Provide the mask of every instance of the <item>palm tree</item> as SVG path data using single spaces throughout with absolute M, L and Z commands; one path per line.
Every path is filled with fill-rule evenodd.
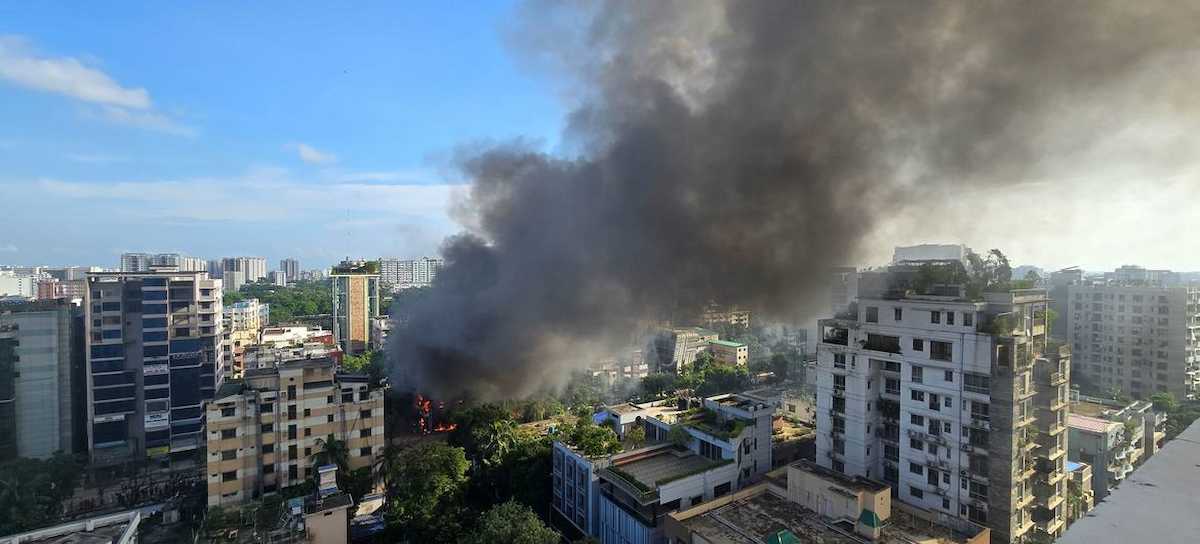
M 509 420 L 495 420 L 486 425 L 473 429 L 472 433 L 477 449 L 478 462 L 489 468 L 496 465 L 500 464 L 516 442 L 516 436 L 513 422 Z
M 333 434 L 329 434 L 325 439 L 318 438 L 315 444 L 317 449 L 309 458 L 317 466 L 332 464 L 337 466 L 339 474 L 345 473 L 349 471 L 349 450 L 345 441 L 337 439 Z

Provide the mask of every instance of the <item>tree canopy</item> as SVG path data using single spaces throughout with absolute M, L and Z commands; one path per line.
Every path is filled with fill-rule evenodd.
M 46 460 L 19 458 L 0 463 L 0 535 L 12 534 L 52 524 L 58 521 L 62 511 L 63 502 L 73 494 L 82 471 L 82 465 L 73 457 L 63 454 L 58 454 Z
M 288 286 L 278 286 L 265 281 L 244 284 L 238 292 L 225 292 L 224 303 L 228 305 L 242 300 L 254 298 L 270 305 L 270 323 L 281 323 L 290 321 L 299 316 L 307 316 L 332 313 L 332 296 L 329 281 L 300 281 Z
M 398 453 L 388 469 L 388 499 L 386 516 L 390 526 L 416 541 L 449 541 L 461 531 L 456 524 L 462 519 L 456 513 L 462 509 L 462 498 L 468 481 L 467 472 L 469 464 L 462 448 L 432 442 L 419 445 Z
M 487 542 L 519 544 L 556 544 L 560 539 L 559 534 L 545 525 L 528 507 L 516 502 L 508 501 L 493 507 L 483 514 L 469 542 Z

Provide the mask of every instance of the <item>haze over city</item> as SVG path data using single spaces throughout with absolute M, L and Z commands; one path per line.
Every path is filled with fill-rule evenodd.
M 0 5 L 0 386 L 0 544 L 131 543 L 910 544 L 1194 543 L 1200 527 L 1200 278 L 1200 139 L 1200 4 L 1169 2 L 674 0 L 485 0 L 468 4 L 366 2 L 347 5 L 153 3 Z

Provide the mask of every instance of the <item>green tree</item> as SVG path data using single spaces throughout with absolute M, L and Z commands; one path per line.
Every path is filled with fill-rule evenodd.
M 386 517 L 390 526 L 405 538 L 414 541 L 430 541 L 443 542 L 455 540 L 459 530 L 456 524 L 461 518 L 462 498 L 468 481 L 467 472 L 469 464 L 462 448 L 432 442 L 419 445 L 401 452 L 390 469 L 388 499 Z
M 342 369 L 348 372 L 358 373 L 365 372 L 373 364 L 374 352 L 367 351 L 361 355 L 344 354 L 342 361 Z
M 59 520 L 63 510 L 63 503 L 73 494 L 82 472 L 82 463 L 74 457 L 59 453 L 46 460 L 19 458 L 0 463 L 0 534 L 11 534 L 51 524 Z
M 520 544 L 558 544 L 561 535 L 546 526 L 528 507 L 516 502 L 509 501 L 493 507 L 484 513 L 471 537 L 470 542 L 486 542 Z
M 596 457 L 619 452 L 622 448 L 621 444 L 614 431 L 609 427 L 596 425 L 588 421 L 581 421 L 574 428 L 567 442 L 588 457 Z
M 1171 393 L 1166 392 L 1152 394 L 1150 398 L 1153 404 L 1153 409 L 1156 411 L 1168 413 L 1175 411 L 1178 408 L 1179 404 Z
M 471 428 L 471 434 L 475 451 L 468 453 L 468 457 L 474 461 L 490 468 L 500 464 L 504 458 L 516 443 L 515 423 L 507 419 L 499 419 Z
M 642 447 L 646 441 L 646 433 L 645 428 L 641 425 L 634 425 L 626 434 L 626 439 L 636 448 Z
M 659 398 L 667 396 L 670 393 L 674 393 L 678 380 L 676 375 L 664 373 L 655 373 L 643 377 L 640 383 L 640 388 L 642 395 L 646 398 Z
M 684 448 L 688 446 L 692 438 L 691 434 L 686 429 L 683 425 L 676 424 L 671 426 L 666 440 L 677 447 Z
M 781 353 L 775 353 L 770 360 L 770 369 L 774 376 L 775 381 L 780 382 L 787 380 L 791 362 L 788 357 Z
M 329 434 L 324 438 L 318 438 L 315 443 L 315 451 L 310 457 L 311 462 L 316 466 L 329 465 L 335 465 L 338 469 L 339 473 L 345 472 L 349 470 L 349 450 L 345 441 L 337 439 L 333 434 Z

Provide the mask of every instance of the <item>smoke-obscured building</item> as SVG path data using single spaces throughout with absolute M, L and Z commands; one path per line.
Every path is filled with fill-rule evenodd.
M 332 269 L 331 275 L 332 283 L 334 337 L 344 352 L 352 354 L 361 353 L 367 349 L 370 341 L 371 320 L 379 315 L 380 300 L 379 296 L 380 266 L 376 261 L 344 261 Z
M 720 339 L 718 333 L 710 330 L 698 327 L 686 327 L 660 331 L 653 340 L 653 351 L 656 355 L 656 371 L 667 373 L 682 373 L 687 366 L 695 362 L 697 355 L 708 348 L 710 342 Z
M 350 470 L 370 467 L 384 445 L 384 390 L 372 386 L 365 375 L 336 373 L 333 359 L 320 358 L 289 361 L 267 367 L 247 370 L 243 379 L 225 383 L 207 409 L 207 474 L 209 506 L 236 505 L 312 479 L 316 469 L 314 458 L 330 436 L 345 443 Z
M 89 273 L 84 307 L 86 332 L 88 449 L 92 463 L 104 465 L 157 457 L 188 457 L 203 445 L 204 403 L 210 399 L 225 377 L 222 356 L 222 290 L 220 280 L 209 279 L 207 273 L 167 270 L 124 273 Z
M 435 257 L 423 257 L 409 260 L 401 259 L 387 258 L 379 260 L 381 280 L 397 290 L 411 288 L 426 287 L 430 286 L 444 264 L 443 259 Z
M 945 285 L 938 295 L 925 295 L 894 288 L 885 280 L 882 290 L 860 291 L 855 315 L 820 321 L 817 354 L 817 463 L 838 473 L 881 479 L 896 489 L 899 500 L 945 517 L 956 517 L 991 527 L 993 542 L 1019 542 L 1036 532 L 1050 538 L 1059 535 L 1065 523 L 1066 429 L 1070 350 L 1047 342 L 1045 327 L 1047 299 L 1044 291 L 1038 289 L 986 294 L 974 301 Z
M 0 305 L 0 461 L 17 456 L 27 458 L 49 458 L 56 452 L 72 453 L 78 450 L 83 438 L 82 395 L 84 384 L 83 365 L 79 333 L 80 309 L 64 301 L 41 301 L 33 303 Z
M 1155 393 L 1171 393 L 1178 399 L 1195 398 L 1200 381 L 1200 343 L 1196 339 L 1195 328 L 1200 325 L 1200 289 L 1185 287 L 1166 287 L 1125 283 L 1084 282 L 1068 286 L 1068 338 L 1074 353 L 1074 374 L 1083 390 L 1099 393 L 1117 390 L 1135 399 L 1147 399 Z

